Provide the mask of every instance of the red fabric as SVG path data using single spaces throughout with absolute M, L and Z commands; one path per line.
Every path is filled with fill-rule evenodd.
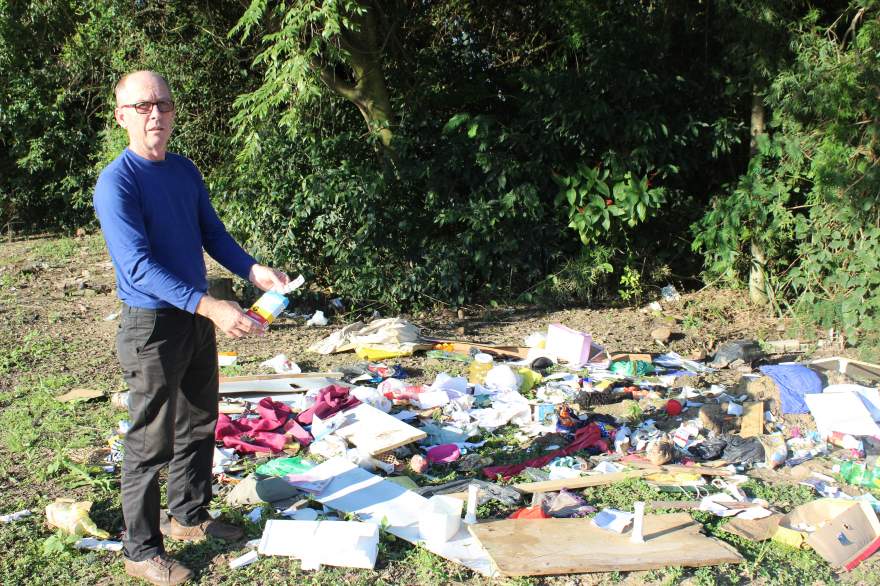
M 215 440 L 222 442 L 225 447 L 230 447 L 241 453 L 274 452 L 280 452 L 288 441 L 285 433 L 293 422 L 288 421 L 292 412 L 288 406 L 282 403 L 273 401 L 268 396 L 258 403 L 257 410 L 260 417 L 254 419 L 242 418 L 234 421 L 225 414 L 219 415 L 215 431 Z
M 360 404 L 359 400 L 349 394 L 349 388 L 336 385 L 329 385 L 319 391 L 319 395 L 314 405 L 297 416 L 296 421 L 301 424 L 306 425 L 311 425 L 313 416 L 316 415 L 323 420 L 331 416 L 340 411 L 354 407 Z
M 490 479 L 494 479 L 500 474 L 504 479 L 508 479 L 518 474 L 527 467 L 539 468 L 544 466 L 555 458 L 569 455 L 578 451 L 594 447 L 604 452 L 608 452 L 608 444 L 601 436 L 601 430 L 594 422 L 575 431 L 575 440 L 566 447 L 520 464 L 487 467 L 483 469 L 483 474 Z
M 550 518 L 543 510 L 540 505 L 536 505 L 536 506 L 520 509 L 511 514 L 508 518 L 511 519 L 545 519 Z

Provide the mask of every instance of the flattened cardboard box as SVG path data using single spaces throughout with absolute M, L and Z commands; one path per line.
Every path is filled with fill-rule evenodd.
M 797 507 L 782 519 L 773 540 L 798 547 L 805 542 L 833 567 L 848 570 L 852 570 L 880 548 L 880 521 L 870 505 L 865 502 L 840 499 L 820 499 Z M 806 526 L 817 527 L 811 534 L 796 528 Z

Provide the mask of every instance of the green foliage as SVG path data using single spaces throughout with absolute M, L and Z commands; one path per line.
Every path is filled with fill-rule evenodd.
M 707 272 L 734 282 L 744 279 L 749 260 L 745 244 L 755 238 L 767 247 L 769 280 L 776 297 L 821 327 L 838 327 L 852 343 L 866 337 L 876 338 L 880 280 L 877 269 L 880 235 L 877 195 L 880 191 L 880 173 L 877 166 L 878 106 L 874 89 L 880 79 L 880 26 L 877 1 L 852 1 L 844 12 L 827 16 L 815 10 L 792 26 L 794 59 L 773 77 L 765 98 L 773 114 L 769 138 L 761 140 L 747 172 L 729 192 L 720 196 L 695 229 L 694 247 L 705 253 Z

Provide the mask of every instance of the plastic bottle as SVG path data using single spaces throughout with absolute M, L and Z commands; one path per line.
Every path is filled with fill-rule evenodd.
M 274 321 L 289 304 L 286 294 L 290 293 L 304 283 L 304 278 L 300 275 L 294 280 L 287 284 L 282 291 L 267 291 L 258 299 L 245 314 L 265 329 Z
M 484 384 L 487 373 L 494 367 L 493 358 L 491 355 L 483 353 L 479 353 L 474 356 L 474 361 L 470 364 L 468 381 L 472 384 Z
M 855 461 L 844 461 L 835 467 L 835 471 L 849 484 L 874 488 L 880 488 L 880 466 L 875 465 L 869 469 L 865 463 Z

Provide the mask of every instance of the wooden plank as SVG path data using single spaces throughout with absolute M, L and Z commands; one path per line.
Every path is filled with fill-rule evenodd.
M 501 345 L 485 344 L 447 339 L 431 338 L 426 340 L 435 344 L 444 344 L 451 348 L 453 352 L 468 354 L 472 348 L 490 354 L 498 356 L 520 359 L 524 359 L 528 356 L 529 348 L 524 347 Z
M 338 372 L 315 372 L 313 373 L 268 374 L 232 376 L 219 376 L 219 382 L 222 383 L 272 380 L 286 379 L 321 378 L 340 378 L 344 376 L 344 373 Z
M 710 476 L 728 476 L 732 474 L 729 470 L 721 468 L 715 468 L 707 466 L 690 466 L 670 464 L 659 466 L 654 465 L 647 461 L 627 460 L 620 463 L 637 468 L 654 472 L 677 473 L 689 473 Z
M 342 437 L 359 448 L 365 449 L 369 454 L 374 456 L 425 438 L 427 434 L 423 431 L 408 424 L 378 409 L 366 404 L 362 404 L 345 412 L 347 422 L 335 432 L 338 436 Z
M 332 378 L 311 375 L 306 377 L 287 375 L 266 375 L 266 377 L 256 378 L 252 380 L 242 380 L 237 377 L 230 377 L 226 380 L 220 380 L 219 395 L 246 395 L 261 394 L 265 396 L 278 395 L 287 395 L 306 391 L 315 388 L 322 388 L 331 384 L 335 384 L 343 386 L 350 386 L 349 384 Z
M 555 492 L 564 489 L 577 489 L 611 484 L 633 478 L 638 478 L 644 476 L 650 472 L 649 470 L 634 470 L 632 471 L 627 471 L 563 479 L 524 483 L 514 485 L 514 488 L 528 493 L 549 492 Z
M 757 401 L 755 402 L 748 402 L 743 405 L 744 411 L 741 424 L 740 436 L 745 438 L 758 436 L 764 434 L 764 405 L 763 401 Z
M 687 512 L 665 515 L 646 515 L 644 519 L 644 543 L 629 543 L 630 531 L 619 534 L 593 527 L 589 519 L 514 519 L 471 525 L 469 529 L 486 550 L 501 574 L 508 576 L 523 576 L 599 572 L 648 570 L 676 566 L 694 567 L 741 562 L 744 558 L 732 547 L 722 541 L 700 534 L 701 525 L 695 522 Z

